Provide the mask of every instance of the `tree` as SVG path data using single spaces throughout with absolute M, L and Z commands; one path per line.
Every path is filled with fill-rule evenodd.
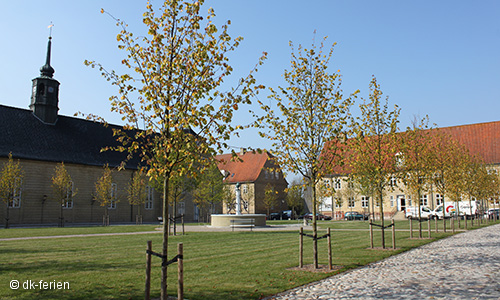
M 24 176 L 24 172 L 20 164 L 19 160 L 15 163 L 12 157 L 12 153 L 9 153 L 8 160 L 4 165 L 2 170 L 0 174 L 0 199 L 2 199 L 6 205 L 5 228 L 9 228 L 9 211 L 10 207 L 14 207 L 18 206 L 21 199 L 21 189 L 22 181 Z
M 243 38 L 232 39 L 228 33 L 229 21 L 219 29 L 213 23 L 214 11 L 210 8 L 205 18 L 199 13 L 204 1 L 200 0 L 185 1 L 165 0 L 162 6 L 157 10 L 148 2 L 146 11 L 143 15 L 143 22 L 147 29 L 147 34 L 135 36 L 129 31 L 123 21 L 116 20 L 121 30 L 117 37 L 119 48 L 126 52 L 126 57 L 121 63 L 131 71 L 122 75 L 107 70 L 97 62 L 86 61 L 86 64 L 99 69 L 105 78 L 118 88 L 119 95 L 110 97 L 112 110 L 121 114 L 125 125 L 123 130 L 114 130 L 122 145 L 115 150 L 128 152 L 130 156 L 139 155 L 144 163 L 148 176 L 154 180 L 163 179 L 163 217 L 165 221 L 168 216 L 169 180 L 177 176 L 193 175 L 194 170 L 203 169 L 208 163 L 207 157 L 213 157 L 217 149 L 227 146 L 226 142 L 241 126 L 232 123 L 234 113 L 242 104 L 251 104 L 251 99 L 263 86 L 257 85 L 252 72 L 246 77 L 239 79 L 236 87 L 220 86 L 231 75 L 233 68 L 229 65 L 227 54 L 235 50 Z M 167 266 L 162 266 L 161 299 L 167 299 Z M 168 224 L 164 221 L 162 255 L 166 259 L 168 252 Z M 265 52 L 257 64 L 262 64 L 265 57 Z
M 433 149 L 429 165 L 433 168 L 434 173 L 432 177 L 434 186 L 436 187 L 436 191 L 442 196 L 443 202 L 443 214 L 445 209 L 444 205 L 445 197 L 450 197 L 454 178 L 455 176 L 456 167 L 461 156 L 464 150 L 451 136 L 441 133 L 440 129 L 436 129 L 433 135 L 431 144 Z M 446 218 L 443 216 L 443 229 L 446 233 Z
M 292 211 L 292 218 L 301 214 L 303 210 L 305 201 L 303 195 L 303 187 L 302 183 L 297 180 L 293 180 L 290 187 L 286 190 L 286 201 L 288 206 Z
M 304 49 L 300 44 L 296 54 L 290 41 L 292 51 L 291 70 L 285 70 L 284 77 L 287 83 L 286 88 L 278 87 L 278 91 L 271 88 L 271 93 L 270 97 L 274 102 L 279 112 L 259 101 L 265 115 L 257 117 L 256 126 L 260 128 L 260 135 L 272 141 L 272 153 L 279 165 L 295 174 L 302 175 L 312 193 L 312 212 L 314 268 L 318 268 L 316 209 L 317 205 L 316 191 L 315 187 L 318 182 L 333 166 L 341 157 L 339 152 L 340 146 L 345 140 L 345 127 L 352 102 L 351 97 L 345 99 L 340 88 L 341 82 L 340 75 L 335 72 L 330 73 L 328 67 L 333 51 L 333 45 L 327 55 L 323 53 L 323 41 L 318 51 L 314 42 L 311 49 Z M 321 158 L 322 151 L 328 154 Z
M 277 204 L 278 197 L 278 193 L 275 189 L 274 185 L 270 184 L 272 183 L 267 183 L 264 190 L 264 195 L 263 204 L 267 211 L 267 215 L 269 218 L 270 214 L 270 209 L 274 207 L 275 204 Z
M 222 175 L 217 166 L 214 165 L 207 169 L 201 174 L 196 183 L 196 186 L 193 192 L 193 198 L 194 202 L 200 207 L 202 212 L 205 211 L 207 215 L 207 221 L 209 221 L 209 216 L 214 212 L 216 204 L 222 203 L 224 198 L 225 188 Z
M 74 185 L 72 180 L 63 162 L 59 163 L 61 164 L 56 165 L 52 179 L 52 187 L 55 199 L 58 203 L 60 207 L 60 227 L 64 227 L 64 217 L 63 212 L 65 208 L 72 206 L 73 198 L 77 194 L 77 189 L 74 189 Z
M 404 184 L 404 188 L 408 194 L 415 198 L 417 205 L 419 219 L 421 219 L 421 204 L 422 196 L 430 189 L 433 180 L 432 155 L 433 148 L 431 141 L 432 133 L 428 126 L 428 116 L 419 122 L 415 119 L 411 127 L 407 127 L 406 132 L 399 134 L 401 140 L 399 149 L 403 159 L 401 168 L 399 174 Z M 422 238 L 422 223 L 419 221 L 419 238 Z
M 113 180 L 112 173 L 108 165 L 104 166 L 104 167 L 102 176 L 98 178 L 95 184 L 96 191 L 95 196 L 95 200 L 99 202 L 101 207 L 102 205 L 105 209 L 105 213 L 103 221 L 103 226 L 109 226 L 109 219 L 108 208 L 111 206 L 116 205 L 117 200 L 116 189 L 116 185 L 113 184 Z
M 134 172 L 131 180 L 127 189 L 127 197 L 130 204 L 138 207 L 138 210 L 136 218 L 137 222 L 142 224 L 141 206 L 146 202 L 147 197 L 147 193 L 148 179 L 142 170 L 137 170 L 139 171 Z
M 397 166 L 401 164 L 402 155 L 398 155 L 397 142 L 398 119 L 400 112 L 399 108 L 395 106 L 393 111 L 389 111 L 388 102 L 388 98 L 386 98 L 385 105 L 381 103 L 382 92 L 380 86 L 377 82 L 374 76 L 370 84 L 370 91 L 369 102 L 364 101 L 360 106 L 361 112 L 361 116 L 352 121 L 352 126 L 355 136 L 350 143 L 352 154 L 350 161 L 350 166 L 354 179 L 371 188 L 368 188 L 374 192 L 374 199 L 378 204 L 380 208 L 382 228 L 381 226 L 382 247 L 385 248 L 384 222 L 383 202 L 385 189 L 390 186 L 390 181 L 397 173 Z

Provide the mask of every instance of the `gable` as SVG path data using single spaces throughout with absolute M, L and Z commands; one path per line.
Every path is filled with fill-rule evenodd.
M 230 183 L 245 182 L 255 182 L 260 175 L 265 165 L 269 158 L 268 153 L 264 152 L 260 153 L 247 152 L 243 154 L 237 154 L 239 159 L 242 161 L 236 161 L 232 160 L 232 154 L 226 154 L 218 155 L 215 157 L 218 162 L 218 166 L 219 170 L 229 172 L 229 176 L 227 177 L 225 181 Z

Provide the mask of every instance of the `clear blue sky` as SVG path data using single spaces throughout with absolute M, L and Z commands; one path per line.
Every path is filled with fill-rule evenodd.
M 414 116 L 429 115 L 430 121 L 442 127 L 500 120 L 500 1 L 378 1 L 332 0 L 316 1 L 272 0 L 262 1 L 215 0 L 205 2 L 216 10 L 218 24 L 231 20 L 230 34 L 234 37 L 243 35 L 244 41 L 232 57 L 231 63 L 237 75 L 244 75 L 252 68 L 263 51 L 269 52 L 268 59 L 256 77 L 263 85 L 275 87 L 283 84 L 283 69 L 289 68 L 290 54 L 289 41 L 306 46 L 311 44 L 315 29 L 317 42 L 327 35 L 329 43 L 337 42 L 331 66 L 332 70 L 341 69 L 344 93 L 348 95 L 359 88 L 362 97 L 367 98 L 369 83 L 372 75 L 376 76 L 391 104 L 398 104 L 402 108 L 401 127 L 409 125 Z M 60 83 L 60 114 L 71 115 L 78 111 L 100 115 L 112 123 L 120 124 L 120 117 L 110 113 L 108 97 L 117 92 L 100 75 L 97 70 L 84 66 L 84 59 L 96 60 L 110 69 L 118 69 L 124 54 L 117 49 L 116 36 L 118 29 L 110 17 L 99 12 L 101 8 L 130 24 L 130 29 L 139 35 L 144 28 L 141 24 L 145 1 L 134 0 L 86 1 L 32 1 L 21 0 L 17 1 L 2 1 L 0 5 L 0 24 L 2 29 L 0 87 L 0 104 L 28 109 L 31 90 L 31 80 L 39 75 L 39 69 L 44 63 L 49 23 L 54 22 L 53 32 L 52 65 L 56 71 L 54 76 Z M 231 144 L 237 147 L 269 147 L 269 142 L 259 138 L 255 132 L 242 132 L 242 138 L 232 140 Z M 236 117 L 244 122 L 249 120 L 245 109 Z M 159 5 L 161 1 L 153 0 L 153 4 Z

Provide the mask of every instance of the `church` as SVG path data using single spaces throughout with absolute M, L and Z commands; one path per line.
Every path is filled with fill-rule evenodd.
M 95 201 L 95 182 L 103 175 L 103 166 L 108 165 L 112 172 L 113 203 L 108 206 L 110 223 L 135 223 L 139 208 L 129 204 L 127 197 L 127 189 L 133 174 L 139 165 L 139 160 L 128 160 L 125 169 L 118 172 L 117 168 L 125 159 L 125 154 L 112 151 L 100 151 L 104 148 L 119 145 L 113 134 L 113 128 L 119 128 L 114 125 L 105 126 L 100 123 L 58 114 L 58 103 L 59 82 L 53 78 L 54 68 L 50 65 L 51 37 L 49 37 L 47 49 L 46 63 L 40 68 L 40 76 L 32 80 L 32 91 L 29 109 L 25 109 L 0 105 L 0 171 L 8 160 L 9 153 L 15 161 L 19 161 L 24 173 L 22 180 L 14 193 L 14 201 L 0 205 L 0 213 L 3 223 L 9 219 L 8 223 L 13 226 L 21 224 L 42 225 L 60 224 L 61 206 L 55 198 L 52 186 L 52 179 L 57 165 L 63 162 L 72 180 L 76 194 L 63 205 L 63 224 L 102 224 L 105 208 Z M 140 209 L 143 222 L 157 222 L 157 218 L 162 215 L 161 194 L 148 185 L 146 203 Z

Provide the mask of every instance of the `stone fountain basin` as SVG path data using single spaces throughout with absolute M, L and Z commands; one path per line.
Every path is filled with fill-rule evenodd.
M 266 215 L 264 214 L 243 214 L 239 215 L 233 214 L 212 214 L 211 217 L 211 226 L 218 227 L 229 227 L 231 224 L 231 220 L 245 220 L 254 219 L 254 225 L 257 226 L 266 226 Z

